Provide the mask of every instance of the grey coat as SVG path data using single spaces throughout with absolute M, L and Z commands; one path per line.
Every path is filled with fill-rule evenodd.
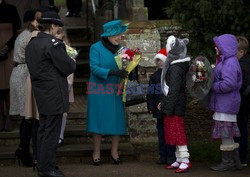
M 24 116 L 25 95 L 25 86 L 28 74 L 29 74 L 25 58 L 25 49 L 31 37 L 31 32 L 28 30 L 24 30 L 17 38 L 15 42 L 14 51 L 14 55 L 13 59 L 16 64 L 12 71 L 10 79 L 10 115 L 19 115 Z

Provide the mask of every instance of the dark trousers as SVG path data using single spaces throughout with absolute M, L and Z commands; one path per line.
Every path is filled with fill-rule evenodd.
M 69 12 L 72 13 L 79 13 L 81 10 L 82 4 L 82 0 L 66 0 L 67 7 Z
M 245 111 L 240 111 L 237 116 L 237 122 L 241 135 L 240 137 L 235 138 L 235 141 L 239 143 L 239 152 L 241 163 L 247 163 L 248 141 L 248 119 L 249 113 Z
M 167 161 L 174 162 L 175 160 L 175 151 L 176 149 L 174 145 L 169 145 L 165 143 L 164 128 L 164 119 L 157 119 L 157 128 L 158 134 L 159 148 L 159 152 L 160 158 Z
M 48 115 L 41 115 L 40 113 L 39 121 L 39 125 L 37 137 L 37 150 L 38 166 L 38 170 L 41 172 L 46 172 L 50 171 L 55 170 L 56 149 L 58 145 L 58 141 L 59 139 L 62 121 L 62 114 L 46 116 Z

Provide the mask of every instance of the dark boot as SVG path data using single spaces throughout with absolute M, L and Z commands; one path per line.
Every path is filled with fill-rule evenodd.
M 221 161 L 221 163 L 215 166 L 211 167 L 212 170 L 217 171 L 228 171 L 235 170 L 234 157 L 234 151 L 221 151 L 222 156 Z
M 28 166 L 33 166 L 32 158 L 29 151 L 31 135 L 32 128 L 31 130 L 32 124 L 33 123 L 29 120 L 25 120 L 25 118 L 23 118 L 21 123 L 20 126 L 20 144 L 18 148 L 15 153 L 15 157 L 18 158 L 19 164 L 21 160 L 23 165 Z
M 237 170 L 241 170 L 242 169 L 241 162 L 239 156 L 239 148 L 235 148 L 234 151 L 234 161 L 235 169 Z

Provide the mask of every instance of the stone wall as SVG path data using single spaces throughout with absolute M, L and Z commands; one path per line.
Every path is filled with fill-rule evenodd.
M 150 77 L 152 73 L 156 70 L 155 63 L 153 57 L 160 48 L 165 46 L 166 40 L 169 35 L 174 35 L 182 38 L 188 36 L 187 32 L 182 31 L 178 24 L 171 20 L 164 21 L 162 20 L 160 21 L 155 21 L 133 22 L 129 24 L 128 30 L 123 37 L 123 44 L 131 48 L 140 48 L 144 56 L 144 60 L 140 63 L 139 72 L 139 79 L 140 83 L 148 83 Z M 130 138 L 131 143 L 139 145 L 154 146 L 154 148 L 157 143 L 156 119 L 150 114 L 148 114 L 147 109 L 146 103 L 133 106 L 127 108 L 128 127 Z M 211 140 L 211 116 L 206 108 L 199 103 L 195 102 L 189 98 L 188 101 L 186 114 L 185 121 L 186 130 L 189 140 L 194 141 L 207 141 Z

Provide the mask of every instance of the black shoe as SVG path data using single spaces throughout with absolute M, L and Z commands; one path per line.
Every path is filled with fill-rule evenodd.
M 93 159 L 92 157 L 92 162 L 94 166 L 100 166 L 102 163 L 100 158 L 96 159 Z
M 116 165 L 121 165 L 122 164 L 122 160 L 118 157 L 115 159 L 111 156 L 112 163 Z
M 63 146 L 64 145 L 64 141 L 61 137 L 59 140 L 61 141 L 58 143 L 58 148 Z
M 45 172 L 38 172 L 39 177 L 64 177 L 64 174 L 62 172 L 55 170 L 51 170 L 53 171 Z
M 65 17 L 73 17 L 73 13 L 68 11 L 65 15 Z
M 167 163 L 167 161 L 165 159 L 161 158 L 159 158 L 156 162 L 157 165 L 166 165 Z
M 37 160 L 33 160 L 33 170 L 35 173 L 36 169 L 38 173 L 38 164 Z

